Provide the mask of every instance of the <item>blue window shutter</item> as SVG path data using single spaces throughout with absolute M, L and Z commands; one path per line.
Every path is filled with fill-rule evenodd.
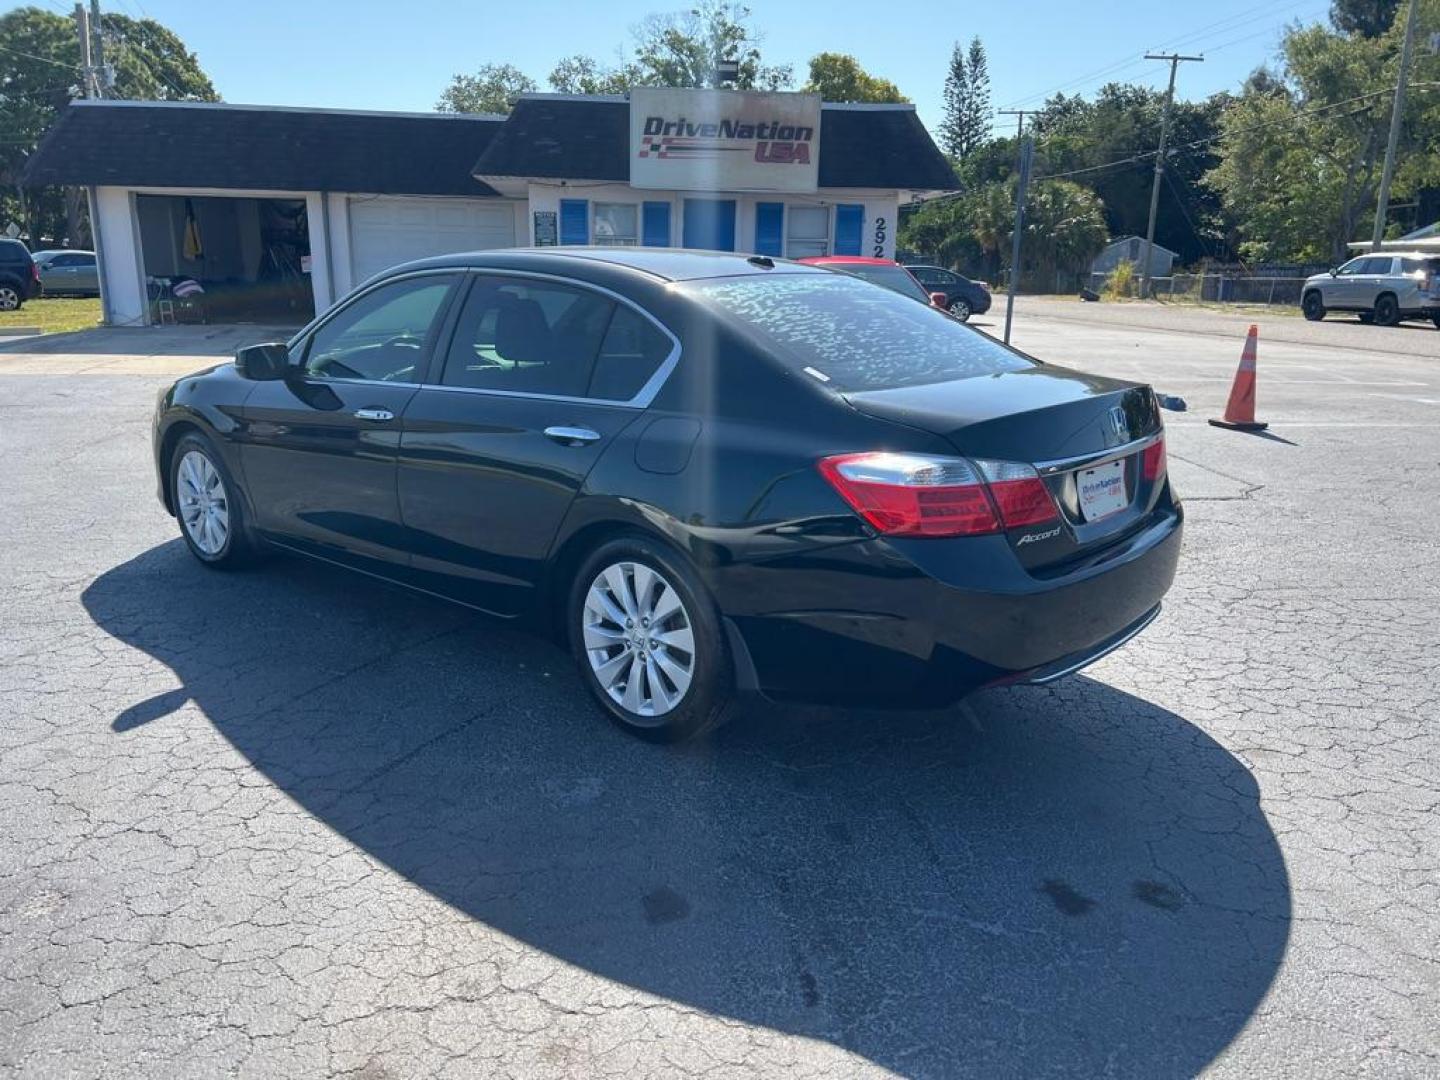
M 648 202 L 643 203 L 642 216 L 642 244 L 646 246 L 667 247 L 671 245 L 671 204 L 667 202 Z
M 783 256 L 783 204 L 774 202 L 762 202 L 756 204 L 756 218 L 754 251 L 758 254 L 776 256 Z
M 861 255 L 864 217 L 864 206 L 859 204 L 838 204 L 836 208 L 834 255 Z
M 562 245 L 587 245 L 589 240 L 588 200 L 561 199 L 559 203 L 559 240 Z

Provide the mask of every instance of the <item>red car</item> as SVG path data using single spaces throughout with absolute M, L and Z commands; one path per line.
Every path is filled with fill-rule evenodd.
M 908 269 L 895 261 L 887 259 L 857 256 L 820 256 L 800 259 L 800 263 L 818 266 L 852 275 L 921 301 L 945 309 L 945 293 L 928 293 Z

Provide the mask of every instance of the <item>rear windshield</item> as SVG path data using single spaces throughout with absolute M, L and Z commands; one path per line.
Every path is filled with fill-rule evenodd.
M 1035 366 L 990 338 L 926 304 L 842 274 L 777 274 L 696 281 L 685 286 L 687 291 L 743 325 L 771 349 L 781 361 L 839 392 L 857 392 L 921 385 L 1024 369 Z
M 890 289 L 894 291 L 926 303 L 930 302 L 928 295 L 912 275 L 901 267 L 872 264 L 836 264 L 826 268 L 839 271 Z

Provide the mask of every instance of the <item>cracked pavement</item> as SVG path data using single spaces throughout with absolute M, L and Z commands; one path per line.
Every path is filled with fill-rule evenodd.
M 628 740 L 598 716 L 558 649 L 453 607 L 290 559 L 231 576 L 196 566 L 153 496 L 147 425 L 156 387 L 197 361 L 143 331 L 105 339 L 106 361 L 0 345 L 0 568 L 0 1073 L 22 1077 L 824 1077 L 847 1076 L 1420 1077 L 1440 1074 L 1440 739 L 1434 727 L 1440 669 L 1440 371 L 1418 331 L 1384 331 L 1386 352 L 1260 337 L 1259 404 L 1274 440 L 1208 428 L 1223 403 L 1242 343 L 1228 322 L 1160 328 L 1021 306 L 1016 343 L 1050 360 L 1151 381 L 1192 409 L 1169 415 L 1172 471 L 1189 511 L 1186 555 L 1165 612 L 1143 636 L 1083 674 L 1050 687 L 987 692 L 948 714 L 895 715 L 749 706 L 705 742 L 669 751 Z

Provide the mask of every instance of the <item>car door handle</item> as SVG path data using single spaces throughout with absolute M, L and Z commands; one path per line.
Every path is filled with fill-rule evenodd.
M 357 409 L 353 414 L 356 418 L 369 421 L 382 422 L 392 421 L 396 416 L 391 410 L 373 407 Z
M 564 426 L 552 426 L 543 430 L 545 436 L 563 445 L 578 446 L 595 442 L 602 438 L 600 434 L 592 430 L 584 428 Z

